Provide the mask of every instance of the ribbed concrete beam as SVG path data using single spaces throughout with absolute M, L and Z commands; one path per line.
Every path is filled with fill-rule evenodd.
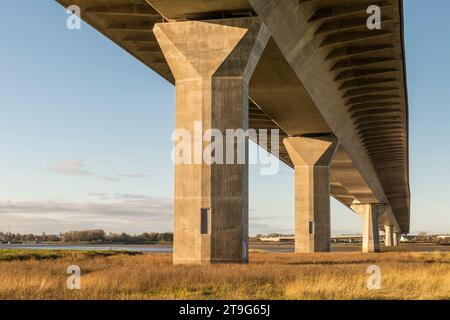
M 283 136 L 296 136 L 321 132 L 333 132 L 338 136 L 342 135 L 347 139 L 341 139 L 345 148 L 340 147 L 353 170 L 341 169 L 339 165 L 332 165 L 333 184 L 339 189 L 332 187 L 335 197 L 347 206 L 351 205 L 352 201 L 369 202 L 380 199 L 380 193 L 365 169 L 364 161 L 353 156 L 366 153 L 382 186 L 383 191 L 402 226 L 404 233 L 409 229 L 409 200 L 407 146 L 407 108 L 403 61 L 401 0 L 344 0 L 340 1 L 322 0 L 225 0 L 217 1 L 195 0 L 56 0 L 66 7 L 70 5 L 79 5 L 84 20 L 173 84 L 175 79 L 152 32 L 152 26 L 156 21 L 175 20 L 186 20 L 223 19 L 253 16 L 257 13 L 265 19 L 268 8 L 273 11 L 270 20 L 280 33 L 275 32 L 258 64 L 249 87 L 251 104 L 257 105 L 260 112 L 249 112 L 249 123 L 252 128 L 279 128 Z M 382 32 L 366 30 L 367 5 L 379 5 L 382 12 Z M 405 152 L 391 157 L 391 149 L 381 149 L 383 143 L 402 145 Z M 287 164 L 293 166 L 281 143 L 279 158 Z M 349 128 L 354 125 L 361 140 L 361 145 L 352 141 L 356 138 Z M 298 66 L 307 66 L 312 72 L 298 76 Z M 326 102 L 324 107 L 320 100 L 326 100 L 328 94 L 332 103 Z M 272 4 L 279 4 L 287 12 L 280 11 Z M 396 123 L 388 123 L 379 117 L 388 119 Z M 299 12 L 304 14 L 302 19 L 297 19 Z
M 308 22 L 310 17 L 316 12 L 315 2 L 301 4 L 297 1 L 291 0 L 281 1 L 265 0 L 250 0 L 254 8 L 267 24 L 272 35 L 287 59 L 311 95 L 314 101 L 333 131 L 343 141 L 340 141 L 355 165 L 362 174 L 379 201 L 387 201 L 382 187 L 363 147 L 357 130 L 350 119 L 345 104 L 337 98 L 331 87 L 333 80 L 328 68 L 323 62 L 323 54 L 320 50 L 322 40 L 314 36 L 313 28 Z M 284 23 L 280 24 L 278 19 L 283 19 Z M 360 87 L 359 83 L 355 87 Z M 347 87 L 344 83 L 343 88 Z

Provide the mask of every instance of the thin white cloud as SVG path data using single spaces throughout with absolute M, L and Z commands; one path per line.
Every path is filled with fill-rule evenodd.
M 119 200 L 123 200 L 127 201 L 132 200 L 149 200 L 153 199 L 153 197 L 145 195 L 137 194 L 119 193 L 114 193 L 113 196 L 114 199 Z
M 83 202 L 85 203 L 49 201 L 24 201 L 0 200 L 0 214 L 41 214 L 66 213 L 79 213 L 88 215 L 107 216 L 114 216 L 133 217 L 151 214 L 158 217 L 163 216 L 169 212 L 172 207 L 169 201 L 162 199 L 149 197 L 144 199 L 133 199 L 121 200 L 107 203 Z
M 147 195 L 138 194 L 120 193 L 106 194 L 108 193 L 90 193 L 89 196 L 98 198 L 102 200 L 122 200 L 126 201 L 133 200 L 151 200 L 155 198 Z
M 113 182 L 119 182 L 120 180 L 113 177 L 109 177 L 104 175 L 98 174 L 88 171 L 84 169 L 84 165 L 81 161 L 77 160 L 66 160 L 49 166 L 49 170 L 55 173 L 74 176 L 89 176 L 94 177 L 108 181 Z
M 101 175 L 96 174 L 95 177 L 97 177 L 103 179 L 107 181 L 114 182 L 120 182 L 120 180 L 115 178 Z
M 57 173 L 68 175 L 83 176 L 89 176 L 94 174 L 83 169 L 84 166 L 82 162 L 78 160 L 67 160 L 49 166 L 49 169 L 54 172 Z
M 108 160 L 101 160 L 103 161 L 98 161 L 99 164 L 103 164 L 107 165 L 112 164 L 112 162 Z
M 103 200 L 110 200 L 110 195 L 106 193 L 89 193 L 88 195 L 91 197 L 97 198 Z
M 115 175 L 126 178 L 148 178 L 149 176 L 144 174 L 138 173 L 119 173 Z
M 20 232 L 56 232 L 71 230 L 75 228 L 88 229 L 94 227 L 116 232 L 123 231 L 131 232 L 158 231 L 170 231 L 172 227 L 172 203 L 169 199 L 123 194 L 114 194 L 109 197 L 116 199 L 106 202 L 70 202 L 48 201 L 26 201 L 0 200 L 0 221 L 13 225 Z

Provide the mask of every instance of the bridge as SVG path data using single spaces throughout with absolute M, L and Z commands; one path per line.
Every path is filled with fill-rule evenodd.
M 280 146 L 275 146 L 279 159 L 295 170 L 295 252 L 330 252 L 330 195 L 361 216 L 363 220 L 363 252 L 376 252 L 380 250 L 379 229 L 385 230 L 387 246 L 397 244 L 399 236 L 410 231 L 410 203 L 408 153 L 408 109 L 403 30 L 403 3 L 397 0 L 88 0 L 57 0 L 66 8 L 71 5 L 80 6 L 82 19 L 168 81 L 176 86 L 175 127 L 192 131 L 194 121 L 201 121 L 204 128 L 280 129 Z M 191 264 L 248 261 L 248 161 L 243 165 L 175 164 L 174 235 L 174 264 Z M 375 4 L 381 11 L 381 29 L 367 28 L 368 8 Z

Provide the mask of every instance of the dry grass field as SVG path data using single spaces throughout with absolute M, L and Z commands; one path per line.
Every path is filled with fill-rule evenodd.
M 18 252 L 9 252 L 9 259 L 0 259 L 0 300 L 5 299 L 450 299 L 450 253 L 410 253 L 390 252 L 378 254 L 338 253 L 309 255 L 288 253 L 275 253 L 251 252 L 250 265 L 176 266 L 172 266 L 170 254 L 131 255 L 114 253 L 108 254 L 96 254 L 92 252 L 47 252 L 48 257 L 36 256 L 14 259 Z M 81 290 L 67 290 L 65 269 L 72 264 L 80 265 L 82 271 Z M 366 272 L 368 266 L 376 264 L 381 268 L 381 290 L 368 290 L 366 284 L 369 276 Z M 8 254 L 7 250 L 2 250 L 0 257 Z

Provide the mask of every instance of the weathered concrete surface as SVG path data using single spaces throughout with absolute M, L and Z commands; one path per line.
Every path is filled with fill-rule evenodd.
M 166 19 L 193 19 L 222 16 L 226 18 L 233 17 L 255 15 L 257 11 L 263 10 L 262 18 L 266 12 L 265 8 L 274 9 L 277 3 L 290 10 L 289 15 L 297 15 L 299 11 L 308 10 L 313 15 L 308 19 L 308 31 L 298 44 L 298 49 L 307 48 L 306 55 L 324 56 L 325 65 L 329 66 L 325 72 L 316 72 L 313 77 L 326 85 L 331 76 L 341 93 L 346 105 L 351 118 L 347 118 L 347 123 L 355 122 L 364 148 L 354 147 L 356 153 L 370 153 L 370 160 L 375 166 L 392 210 L 383 216 L 383 222 L 400 218 L 402 232 L 407 232 L 409 224 L 409 195 L 407 166 L 407 126 L 405 114 L 407 107 L 403 80 L 401 16 L 401 1 L 394 0 L 380 1 L 353 0 L 331 1 L 274 1 L 252 0 L 254 7 L 246 0 L 57 0 L 66 7 L 73 4 L 80 6 L 83 19 L 169 81 L 174 83 L 173 75 L 152 31 L 153 25 Z M 328 126 L 329 118 L 323 115 L 323 109 L 312 96 L 306 82 L 293 71 L 292 56 L 285 56 L 286 49 L 282 51 L 276 41 L 271 40 L 262 57 L 250 85 L 251 109 L 249 116 L 249 126 L 256 129 L 265 128 L 280 128 L 283 136 L 292 136 L 300 134 L 329 132 L 334 131 Z M 347 206 L 351 204 L 350 197 L 360 202 L 368 201 L 351 191 L 356 184 L 361 184 L 361 177 L 368 190 L 381 202 L 379 193 L 374 192 L 363 166 L 356 166 L 353 156 L 349 158 L 348 148 L 341 147 L 342 152 L 357 173 L 350 175 L 358 180 L 352 181 L 344 172 L 350 171 L 347 163 L 344 169 L 332 165 L 332 195 Z M 365 25 L 367 4 L 380 4 L 383 15 L 383 32 L 367 32 Z M 276 13 L 273 19 L 274 23 L 288 28 L 293 19 L 288 19 L 281 13 L 278 20 Z M 292 166 L 283 144 L 280 144 L 280 159 Z M 283 33 L 287 37 L 295 36 L 296 26 Z M 337 90 L 332 86 L 323 90 L 317 87 L 318 91 L 331 92 Z M 320 43 L 320 49 L 314 48 L 315 43 Z
M 361 216 L 363 220 L 363 237 L 362 252 L 367 253 L 379 252 L 380 250 L 379 230 L 378 219 L 379 213 L 381 209 L 380 205 L 367 203 L 369 204 L 355 204 L 350 207 Z
M 150 4 L 168 20 L 196 20 L 200 19 L 206 15 L 210 17 L 212 13 L 220 17 L 226 12 L 237 14 L 241 12 L 249 12 L 251 7 L 248 0 L 177 0 L 175 5 L 174 0 L 148 0 L 149 5 Z M 187 11 L 186 8 L 190 8 Z
M 393 231 L 394 227 L 391 225 L 386 225 L 384 226 L 385 236 L 385 246 L 393 246 L 393 238 L 394 236 Z
M 354 203 L 377 203 L 378 201 L 360 173 L 354 166 L 344 149 L 340 146 L 333 157 L 330 170 L 331 174 L 330 178 L 331 182 L 331 193 L 333 197 L 349 208 Z
M 155 25 L 154 32 L 169 64 L 176 81 L 176 95 L 175 128 L 188 130 L 194 137 L 194 122 L 201 122 L 203 133 L 211 128 L 220 129 L 224 136 L 227 129 L 248 129 L 248 83 L 258 61 L 269 39 L 269 35 L 264 25 L 260 24 L 257 18 L 246 19 L 163 23 Z M 248 153 L 244 164 L 175 164 L 174 228 L 174 264 L 192 264 L 218 262 L 246 262 L 248 258 Z M 207 212 L 207 222 L 210 226 L 207 234 L 201 234 L 201 217 L 202 209 Z M 204 142 L 203 151 L 210 142 Z M 196 152 L 192 146 L 192 155 Z
M 402 55 L 401 22 L 400 6 L 398 1 L 380 2 L 347 0 L 343 1 L 249 0 L 256 12 L 267 25 L 276 43 L 299 78 L 332 131 L 339 139 L 342 146 L 380 203 L 388 203 L 395 212 L 389 219 L 393 225 L 398 221 L 401 229 L 407 231 L 409 227 L 409 206 L 407 122 L 407 107 Z M 383 31 L 368 31 L 366 24 L 367 16 L 366 10 L 369 4 L 378 4 L 383 8 Z M 385 217 L 391 214 L 388 210 Z
M 303 253 L 316 252 L 326 252 L 330 251 L 331 236 L 330 215 L 330 164 L 334 154 L 338 146 L 338 140 L 334 137 L 319 137 L 315 138 L 303 137 L 292 137 L 284 140 L 284 142 L 295 168 L 295 251 Z
M 408 142 L 407 104 L 402 26 L 402 0 L 310 0 L 306 1 L 284 0 L 56 0 L 66 7 L 70 5 L 80 5 L 83 19 L 171 83 L 175 83 L 174 76 L 153 32 L 154 23 L 165 21 L 196 20 L 258 16 L 267 23 L 272 36 L 257 66 L 249 85 L 250 98 L 249 127 L 257 129 L 281 129 L 281 138 L 306 134 L 334 133 L 340 140 L 341 144 L 331 164 L 331 195 L 349 207 L 355 203 L 387 203 L 389 208 L 378 217 L 378 225 L 392 224 L 395 231 L 407 233 L 409 229 Z M 368 31 L 366 26 L 367 6 L 378 4 L 382 10 L 382 31 Z M 279 158 L 287 164 L 294 167 L 285 148 L 281 142 Z
M 331 131 L 298 78 L 285 58 L 273 39 L 271 39 L 264 52 L 257 66 L 250 83 L 250 96 L 258 105 L 280 128 L 291 136 L 296 136 L 306 134 L 314 134 Z
M 400 238 L 400 234 L 397 232 L 393 232 L 393 246 L 399 246 Z

